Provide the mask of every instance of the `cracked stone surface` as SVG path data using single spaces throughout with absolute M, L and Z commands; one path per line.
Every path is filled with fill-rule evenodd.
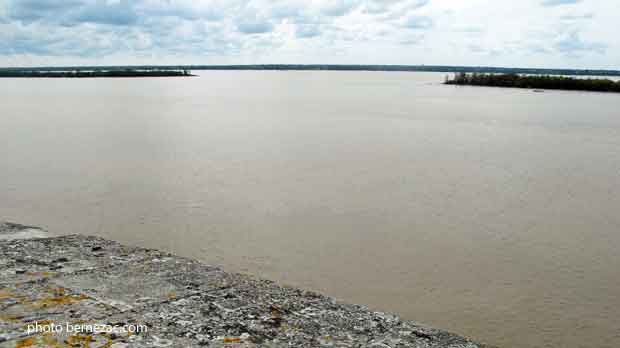
M 44 231 L 35 227 L 0 222 L 0 348 L 52 347 L 57 348 L 210 347 L 335 347 L 384 348 L 410 347 L 429 348 L 481 348 L 486 346 L 456 335 L 400 319 L 394 315 L 371 311 L 362 306 L 344 303 L 314 292 L 279 285 L 273 282 L 244 275 L 226 272 L 222 269 L 160 251 L 126 246 L 104 239 L 79 235 L 51 237 Z M 67 326 L 83 325 L 85 332 L 68 332 Z M 139 333 L 121 329 L 134 328 L 139 325 L 143 328 Z M 62 329 L 50 332 L 53 325 Z

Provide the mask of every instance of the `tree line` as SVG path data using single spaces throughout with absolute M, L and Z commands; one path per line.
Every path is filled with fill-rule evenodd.
M 540 89 L 577 90 L 588 91 L 611 92 L 620 92 L 620 81 L 616 82 L 608 79 L 592 78 L 578 78 L 562 76 L 538 75 L 500 74 L 494 74 L 466 73 L 462 72 L 455 74 L 453 79 L 447 77 L 445 83 L 451 85 L 464 85 L 481 86 L 504 87 Z
M 10 70 L 0 71 L 0 78 L 83 78 L 100 78 L 105 77 L 109 78 L 124 77 L 164 77 L 187 76 L 194 76 L 187 70 L 145 70 L 124 69 L 120 70 L 105 70 L 83 71 L 60 71 L 18 70 Z

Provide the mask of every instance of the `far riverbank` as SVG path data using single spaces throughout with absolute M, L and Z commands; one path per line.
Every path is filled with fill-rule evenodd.
M 44 70 L 0 70 L 0 78 L 126 78 L 149 77 L 185 77 L 194 76 L 187 70 L 167 70 L 149 69 L 145 70 L 129 69 L 120 69 L 118 70 L 59 70 L 61 71 L 51 70 L 48 71 Z

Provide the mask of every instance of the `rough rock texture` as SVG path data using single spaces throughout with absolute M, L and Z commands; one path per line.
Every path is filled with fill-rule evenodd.
M 104 239 L 76 235 L 43 239 L 45 232 L 36 228 L 14 224 L 0 223 L 0 348 L 51 347 L 57 348 L 205 347 L 366 347 L 370 348 L 425 347 L 475 348 L 484 346 L 462 337 L 402 320 L 393 315 L 369 311 L 366 307 L 342 303 L 314 292 L 292 288 L 244 275 L 228 273 L 221 269 L 159 251 L 126 246 Z M 118 330 L 113 332 L 67 332 L 66 324 L 101 324 Z M 129 325 L 145 325 L 148 331 L 133 333 L 118 329 Z M 50 333 L 50 324 L 59 325 L 63 328 Z M 40 324 L 39 332 L 33 332 L 34 323 Z

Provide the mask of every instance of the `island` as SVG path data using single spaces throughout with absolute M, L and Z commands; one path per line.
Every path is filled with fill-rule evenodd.
M 539 75 L 521 75 L 512 73 L 504 74 L 490 74 L 468 73 L 463 72 L 455 74 L 453 79 L 446 77 L 445 85 L 461 85 L 478 86 L 501 87 L 523 88 L 539 90 L 548 89 L 555 90 L 594 91 L 601 92 L 620 92 L 620 81 L 614 81 L 609 79 L 593 78 L 580 78 L 561 76 Z
M 147 77 L 182 77 L 193 76 L 189 70 L 183 69 L 167 69 L 147 68 L 137 69 L 129 68 L 107 69 L 42 69 L 38 68 L 36 69 L 4 69 L 0 70 L 0 78 L 91 78 L 124 78 Z

